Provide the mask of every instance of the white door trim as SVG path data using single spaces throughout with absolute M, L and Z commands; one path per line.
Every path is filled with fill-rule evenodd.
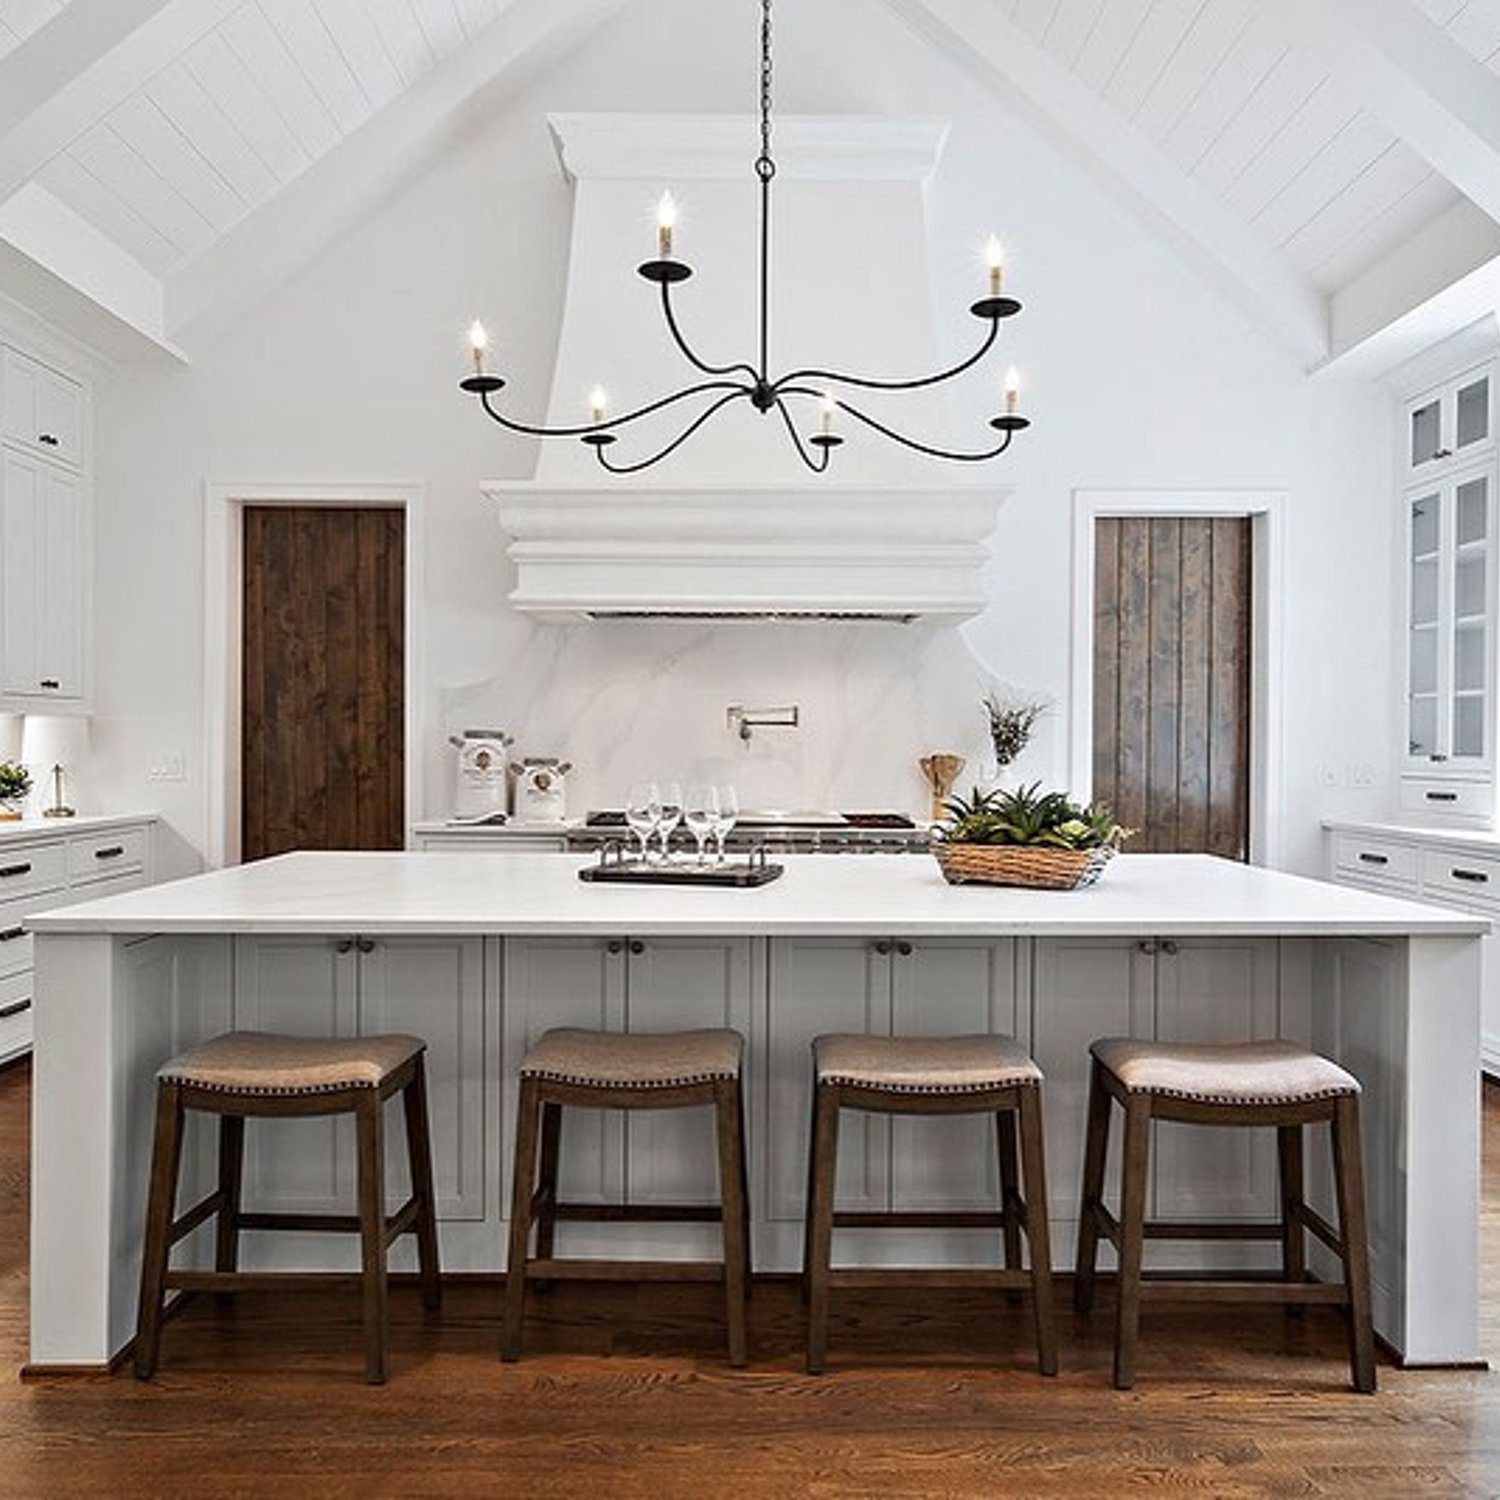
M 207 863 L 213 868 L 240 861 L 240 701 L 243 583 L 243 509 L 248 505 L 401 507 L 405 512 L 405 826 L 409 829 L 419 809 L 421 790 L 421 746 L 426 743 L 426 709 L 418 678 L 422 654 L 422 580 L 424 576 L 425 486 L 412 482 L 335 483 L 294 481 L 276 484 L 209 482 L 205 487 L 205 654 Z
M 1092 789 L 1093 619 L 1096 520 L 1107 516 L 1206 516 L 1249 517 L 1252 531 L 1252 611 L 1251 806 L 1250 857 L 1254 863 L 1276 867 L 1281 857 L 1282 645 L 1284 578 L 1285 491 L 1238 490 L 1075 490 L 1073 494 L 1073 558 L 1070 732 L 1070 785 L 1076 795 L 1088 799 Z

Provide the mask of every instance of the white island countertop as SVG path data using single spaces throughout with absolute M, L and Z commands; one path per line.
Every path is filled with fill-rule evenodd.
M 519 854 L 300 852 L 29 917 L 26 925 L 40 934 L 281 933 L 592 935 L 775 935 L 1040 936 L 1222 935 L 1331 936 L 1477 935 L 1491 927 L 1482 917 L 1199 855 L 1123 855 L 1112 862 L 1097 885 L 1074 893 L 946 884 L 934 860 L 914 855 L 804 855 L 787 858 L 784 877 L 759 889 L 585 884 L 576 875 L 591 859 L 558 854 Z

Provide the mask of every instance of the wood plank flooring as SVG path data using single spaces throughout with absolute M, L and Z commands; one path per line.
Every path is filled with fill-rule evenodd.
M 1062 1316 L 1062 1374 L 1050 1382 L 1034 1374 L 1027 1311 L 974 1292 L 843 1294 L 834 1300 L 830 1373 L 816 1380 L 802 1374 L 800 1304 L 788 1283 L 758 1285 L 753 1301 L 751 1369 L 726 1368 L 717 1288 L 562 1285 L 535 1301 L 523 1362 L 503 1367 L 497 1358 L 501 1293 L 496 1285 L 451 1286 L 438 1319 L 425 1320 L 414 1288 L 394 1293 L 390 1385 L 363 1386 L 357 1299 L 255 1298 L 225 1310 L 204 1298 L 167 1326 L 161 1376 L 146 1386 L 129 1376 L 20 1381 L 26 1341 L 28 1067 L 0 1071 L 0 1496 L 145 1495 L 348 1495 L 833 1496 L 1123 1495 L 1151 1489 L 1191 1489 L 1215 1495 L 1500 1495 L 1500 1374 L 1381 1370 L 1379 1396 L 1352 1395 L 1336 1316 L 1316 1309 L 1296 1321 L 1275 1310 L 1147 1311 L 1137 1390 L 1123 1395 L 1109 1388 L 1108 1294 L 1089 1328 Z M 1485 1109 L 1485 1344 L 1500 1357 L 1500 1090 L 1488 1088 Z

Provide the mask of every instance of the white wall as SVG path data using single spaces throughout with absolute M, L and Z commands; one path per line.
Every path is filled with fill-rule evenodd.
M 547 139 L 544 112 L 569 109 L 718 110 L 753 107 L 753 28 L 692 0 L 639 0 L 629 13 L 475 134 L 453 141 L 422 177 L 185 371 L 121 367 L 99 394 L 96 791 L 119 805 L 159 804 L 191 845 L 204 846 L 202 495 L 205 482 L 420 480 L 427 484 L 426 651 L 418 667 L 433 726 L 424 755 L 427 814 L 445 811 L 449 774 L 441 733 L 467 724 L 508 726 L 526 754 L 565 754 L 577 764 L 575 806 L 612 803 L 636 774 L 734 775 L 748 802 L 921 807 L 917 755 L 938 748 L 984 757 L 978 697 L 991 675 L 1054 697 L 1059 705 L 1022 770 L 1061 782 L 1066 776 L 1072 492 L 1075 488 L 1277 488 L 1289 492 L 1284 854 L 1293 867 L 1315 868 L 1320 811 L 1381 812 L 1389 802 L 1393 713 L 1389 622 L 1393 588 L 1387 398 L 1373 386 L 1309 385 L 1286 358 L 1067 162 L 868 0 L 787 7 L 778 24 L 780 104 L 789 112 L 936 114 L 954 119 L 947 155 L 927 199 L 938 336 L 955 355 L 971 337 L 977 246 L 993 227 L 1013 250 L 1012 288 L 1028 305 L 994 371 L 965 385 L 951 406 L 957 434 L 982 432 L 1006 360 L 1023 365 L 1035 429 L 1000 465 L 1015 494 L 1000 515 L 989 573 L 991 608 L 963 629 L 775 624 L 535 626 L 508 609 L 504 540 L 479 495 L 480 478 L 530 477 L 534 455 L 483 420 L 453 386 L 462 371 L 462 331 L 477 312 L 494 326 L 514 409 L 539 416 L 547 401 L 568 238 L 569 198 Z M 723 723 L 729 702 L 800 703 L 805 727 L 738 747 Z M 1318 767 L 1373 764 L 1378 784 L 1366 791 L 1323 789 Z M 186 785 L 147 786 L 147 765 L 179 750 L 189 761 Z M 783 264 L 780 276 L 843 277 L 843 264 Z M 857 245 L 849 253 L 878 261 L 879 245 Z M 700 296 L 715 269 L 700 263 Z

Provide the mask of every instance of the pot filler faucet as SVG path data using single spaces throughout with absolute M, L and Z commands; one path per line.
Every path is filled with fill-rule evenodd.
M 751 742 L 753 730 L 757 728 L 797 728 L 799 723 L 799 709 L 797 705 L 766 708 L 749 708 L 739 705 L 733 705 L 727 708 L 727 721 L 731 730 L 735 731 L 746 746 Z

